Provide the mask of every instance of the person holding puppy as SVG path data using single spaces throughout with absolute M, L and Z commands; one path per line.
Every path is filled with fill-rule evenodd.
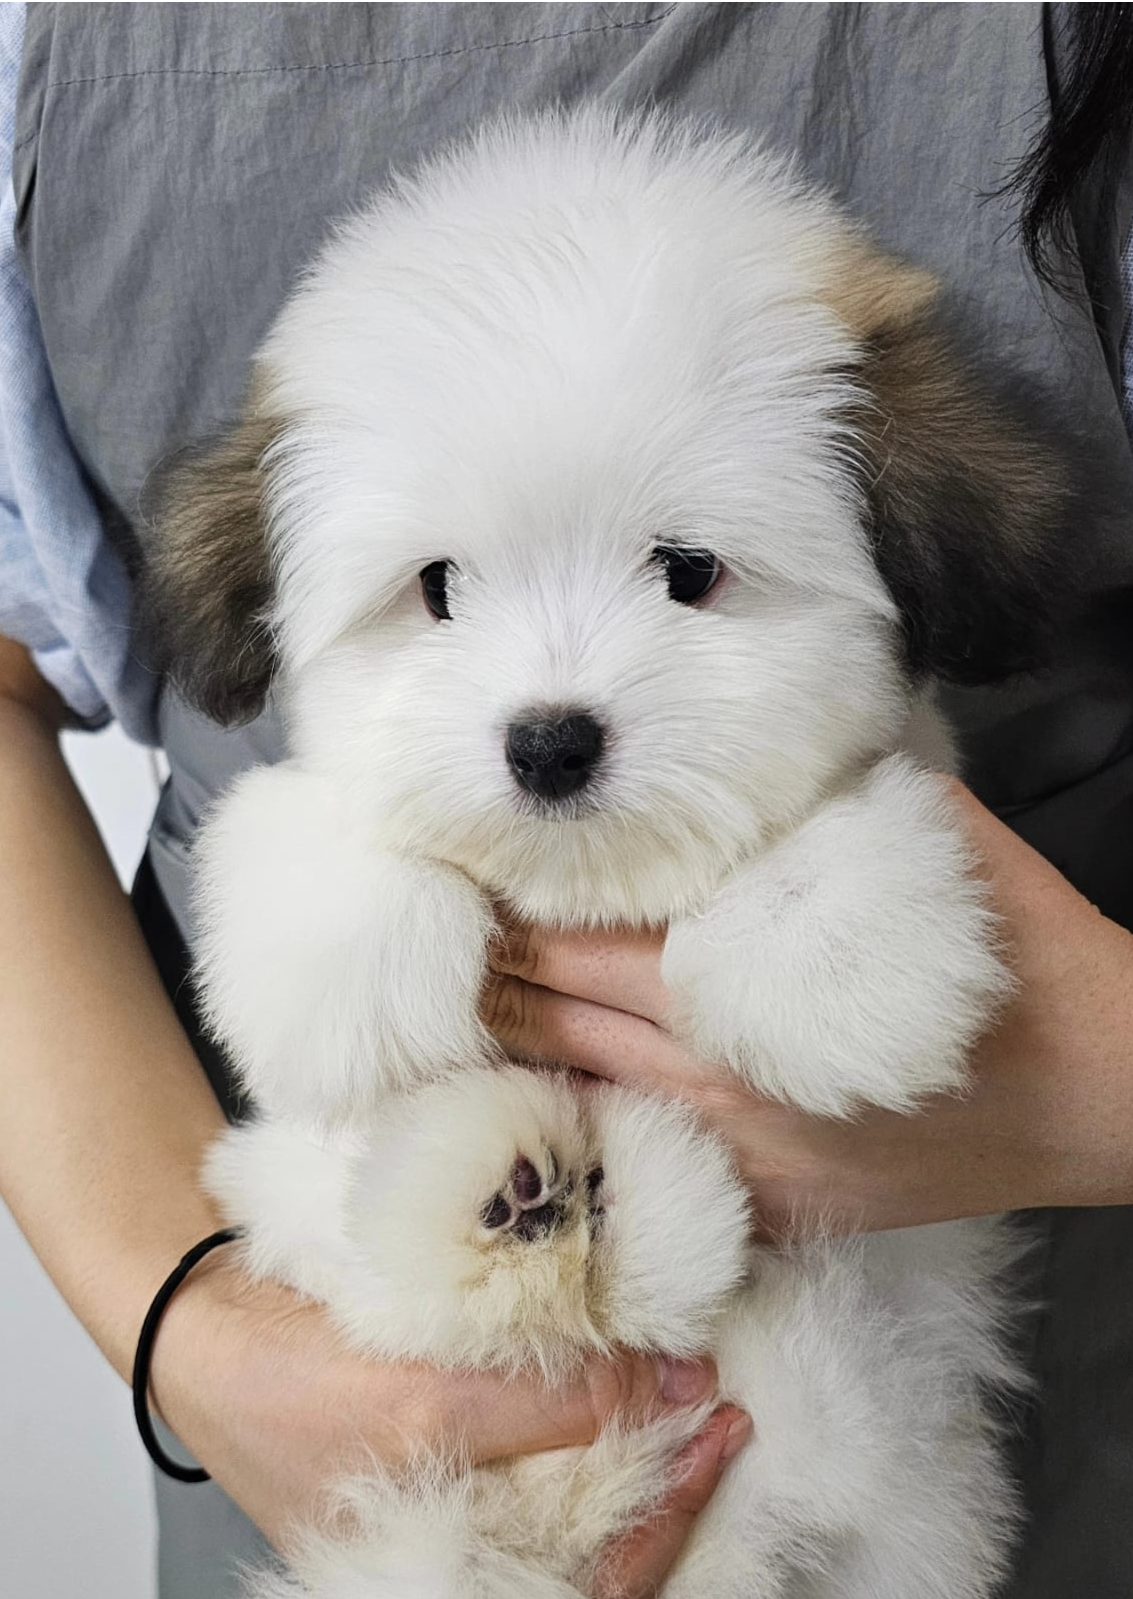
M 927 259 L 968 297 L 972 319 L 1059 373 L 1097 438 L 1098 467 L 1120 494 L 1133 483 L 1110 369 L 1118 350 L 1109 286 L 1125 213 L 1122 127 L 1079 177 L 1098 220 L 1087 244 L 1055 253 L 1094 290 L 1095 305 L 1040 299 L 995 207 L 976 208 L 971 193 L 1020 154 L 1018 120 L 1057 69 L 1074 73 L 1065 100 L 1100 119 L 1111 62 L 1096 35 L 1040 53 L 1028 16 L 963 20 L 942 7 L 894 27 L 868 14 L 852 25 L 868 69 L 827 68 L 854 101 L 843 116 L 798 88 L 844 26 L 834 8 L 520 8 L 252 8 L 240 24 L 207 13 L 185 39 L 148 8 L 100 12 L 97 40 L 84 17 L 48 7 L 30 15 L 16 130 L 15 176 L 21 248 L 63 413 L 103 515 L 128 541 L 146 537 L 137 497 L 156 461 L 233 407 L 249 351 L 323 227 L 398 162 L 508 101 L 537 104 L 560 92 L 669 95 L 675 108 L 752 119 L 839 188 L 891 244 Z M 1022 1558 L 1020 1595 L 1058 1594 L 1058 1571 L 1090 1572 L 1099 1595 L 1126 1569 L 1115 1502 L 1133 1428 L 1120 1368 L 1066 1319 L 1108 1301 L 1131 1247 L 1121 1215 L 1093 1209 L 1133 1202 L 1133 1096 L 1128 1075 L 1131 876 L 1122 847 L 1130 689 L 1121 604 L 1133 555 L 1127 508 L 1087 530 L 1096 610 L 1045 684 L 963 700 L 960 710 L 978 789 L 1063 868 L 1059 873 L 965 793 L 959 795 L 1011 939 L 1021 994 L 974 1064 L 977 1092 L 922 1116 L 827 1124 L 759 1103 L 670 1042 L 655 940 L 632 935 L 579 941 L 515 929 L 485 1003 L 490 1025 L 510 1048 L 688 1098 L 730 1138 L 768 1234 L 815 1209 L 851 1228 L 902 1225 L 1022 1206 L 1073 1207 L 1052 1222 L 1045 1261 L 1055 1306 L 1039 1339 L 1042 1404 L 1063 1455 L 1112 1439 L 1092 1530 L 1068 1534 L 1051 1451 L 1033 1442 L 1024 1463 L 1035 1498 L 1049 1505 Z M 91 632 L 74 671 L 73 616 L 39 599 L 25 576 L 7 628 L 35 650 L 5 648 L 0 826 L 11 866 L 3 916 L 5 1067 L 0 1077 L 0 1184 L 51 1273 L 120 1371 L 127 1370 L 144 1306 L 178 1254 L 215 1225 L 194 1174 L 222 1118 L 54 748 L 67 705 L 88 718 L 117 702 L 144 732 L 153 686 L 97 665 Z M 270 1539 L 309 1506 L 330 1462 L 360 1438 L 391 1460 L 412 1441 L 461 1435 L 485 1458 L 587 1441 L 610 1414 L 701 1398 L 712 1375 L 698 1368 L 597 1363 L 571 1393 L 366 1365 L 344 1354 L 315 1309 L 241 1286 L 218 1258 L 181 1293 L 159 1340 L 154 1393 L 167 1420 Z M 271 723 L 223 736 L 163 693 L 156 716 L 174 771 L 137 897 L 149 943 L 175 990 L 184 970 L 184 851 L 203 804 L 242 766 L 275 753 Z M 608 1555 L 605 1591 L 650 1593 L 749 1424 L 724 1409 L 691 1450 L 688 1475 L 665 1515 Z M 215 1492 L 165 1490 L 162 1599 L 220 1594 L 232 1551 L 253 1536 Z M 895 134 L 911 135 L 911 113 L 879 92 L 943 57 L 962 60 L 975 99 L 935 167 L 927 145 L 907 171 L 934 171 L 936 188 L 910 207 L 893 166 Z M 188 158 L 139 183 L 138 149 L 158 128 L 182 154 L 210 142 L 208 186 Z M 136 255 L 113 253 L 107 205 L 124 207 L 126 238 L 155 252 L 140 277 Z M 1092 1281 L 1083 1264 L 1089 1238 L 1105 1237 L 1111 1270 Z M 188 1551 L 213 1514 L 214 1573 Z M 299 116 L 286 87 L 300 70 L 316 88 Z M 997 264 L 988 284 L 966 284 L 962 266 L 973 257 Z M 106 328 L 107 361 L 92 364 L 83 337 Z M 1011 70 L 987 77 L 988 29 Z M 926 87 L 942 117 L 951 109 L 941 76 Z M 168 336 L 154 349 L 137 332 L 161 324 Z

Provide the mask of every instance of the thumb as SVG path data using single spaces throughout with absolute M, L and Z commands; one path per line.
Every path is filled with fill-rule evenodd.
M 474 1461 L 480 1462 L 591 1443 L 615 1415 L 623 1424 L 636 1425 L 670 1408 L 684 1408 L 703 1403 L 715 1393 L 717 1376 L 711 1361 L 681 1361 L 626 1354 L 616 1359 L 590 1361 L 573 1379 L 552 1387 L 534 1375 L 501 1376 L 475 1372 L 448 1378 L 445 1406 L 455 1424 L 450 1435 L 460 1436 Z
M 715 1412 L 701 1432 L 684 1447 L 674 1462 L 678 1482 L 651 1517 L 609 1546 L 600 1561 L 593 1591 L 594 1599 L 652 1599 L 678 1557 L 700 1512 L 705 1508 L 719 1482 L 725 1468 L 751 1436 L 752 1424 L 745 1412 L 726 1405 Z

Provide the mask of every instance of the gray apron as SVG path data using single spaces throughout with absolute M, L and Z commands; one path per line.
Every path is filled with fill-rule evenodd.
M 386 178 L 493 111 L 597 97 L 621 104 L 649 102 L 757 129 L 847 201 L 881 243 L 937 270 L 949 285 L 956 311 L 985 355 L 1044 382 L 1090 439 L 1096 477 L 1116 509 L 1079 528 L 1080 562 L 1095 604 L 1050 671 L 1005 689 L 952 695 L 976 790 L 1111 915 L 1133 925 L 1133 467 L 1117 394 L 1120 248 L 1129 219 L 1128 151 L 1083 194 L 1067 273 L 1090 292 L 1073 305 L 1036 284 L 1021 258 L 1005 202 L 991 199 L 1042 122 L 1063 63 L 1048 8 L 1036 5 L 584 5 L 33 5 L 29 11 L 14 160 L 20 241 L 64 415 L 114 536 L 134 559 L 151 533 L 139 511 L 146 482 L 175 449 L 235 415 L 252 352 L 329 224 Z M 1031 1519 L 1010 1599 L 1126 1599 L 1133 1581 L 1133 1216 L 1115 1211 L 1048 1216 L 1038 1266 L 1046 1309 L 1032 1336 L 1038 1394 L 1018 1441 Z M 173 915 L 191 942 L 185 887 L 187 849 L 204 804 L 239 770 L 282 749 L 271 715 L 234 734 L 214 729 L 166 694 L 160 718 L 172 773 L 151 836 L 153 867 Z M 224 1599 L 237 1591 L 233 1563 L 257 1551 L 256 1535 L 215 1489 L 161 1484 L 161 1599 Z

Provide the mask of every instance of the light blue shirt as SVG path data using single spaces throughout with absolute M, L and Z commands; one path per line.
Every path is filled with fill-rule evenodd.
M 35 305 L 17 256 L 14 237 L 15 200 L 10 176 L 0 202 L 0 633 L 29 646 L 38 668 L 81 721 L 94 728 L 115 716 L 133 738 L 154 743 L 156 680 L 136 658 L 131 645 L 129 584 L 122 563 L 104 535 L 101 520 L 71 446 L 52 381 Z M 25 12 L 23 3 L 0 4 L 0 172 L 10 173 Z
M 34 302 L 18 259 L 14 242 L 15 200 L 9 177 L 0 204 L 0 632 L 29 646 L 39 669 L 81 721 L 94 728 L 115 716 L 132 737 L 154 743 L 156 682 L 132 653 L 129 585 L 123 566 L 107 539 L 68 437 L 53 385 Z M 0 3 L 0 172 L 10 172 L 24 25 L 23 3 Z M 1127 325 L 1123 343 L 1125 419 L 1133 435 L 1133 344 Z M 1122 257 L 1124 305 L 1133 307 L 1133 235 Z

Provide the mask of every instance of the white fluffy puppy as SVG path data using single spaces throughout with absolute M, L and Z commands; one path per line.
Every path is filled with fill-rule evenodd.
M 833 1116 L 869 1102 L 911 1111 L 925 1094 L 962 1086 L 965 1054 L 1007 989 L 986 908 L 940 780 L 918 762 L 948 760 L 932 680 L 987 681 L 1031 660 L 1040 643 L 1064 498 L 1060 467 L 957 360 L 934 322 L 935 282 L 874 252 L 832 204 L 747 140 L 594 111 L 493 127 L 400 183 L 341 228 L 287 306 L 259 355 L 245 421 L 174 475 L 151 593 L 175 676 L 190 699 L 224 720 L 254 713 L 274 680 L 289 723 L 292 759 L 242 778 L 205 828 L 200 848 L 201 969 L 209 1012 L 266 1121 L 234 1141 L 212 1170 L 260 1265 L 326 1300 L 368 1347 L 478 1363 L 500 1342 L 529 1362 L 546 1358 L 538 1317 L 512 1325 L 505 1279 L 538 1253 L 569 1303 L 567 1257 L 592 1224 L 491 1241 L 497 1292 L 478 1299 L 466 1232 L 493 1194 L 515 1209 L 520 1155 L 549 1194 L 557 1180 L 526 1141 L 531 1116 L 573 1151 L 577 1113 L 541 1081 L 536 1110 L 514 1075 L 491 1076 L 494 1048 L 476 1016 L 497 903 L 546 925 L 667 925 L 664 967 L 688 1041 L 763 1092 Z M 727 1392 L 752 1409 L 758 1429 L 665 1593 L 772 1599 L 979 1599 L 999 1574 L 1010 1501 L 979 1400 L 980 1383 L 1003 1376 L 993 1279 L 1005 1245 L 990 1223 L 760 1257 L 746 1289 L 695 1265 L 698 1231 L 737 1214 L 705 1163 L 704 1214 L 683 1214 L 661 1149 L 634 1181 L 656 1212 L 641 1259 L 589 1330 L 564 1309 L 562 1358 L 596 1338 L 659 1348 L 714 1347 Z M 368 1534 L 346 1554 L 318 1546 L 307 1579 L 316 1594 L 466 1597 L 535 1591 L 505 1564 L 535 1549 L 551 1595 L 583 1582 L 604 1517 L 556 1555 L 539 1530 L 540 1495 L 438 1476 L 373 1490 Z M 384 1170 L 392 1127 L 407 1170 L 432 1158 L 440 1191 L 419 1211 L 364 1200 Z M 609 1129 L 567 1159 L 577 1208 L 585 1161 L 606 1166 Z M 447 1116 L 448 1075 L 477 1066 L 464 1119 Z M 417 1304 L 396 1290 L 408 1236 L 424 1276 Z

